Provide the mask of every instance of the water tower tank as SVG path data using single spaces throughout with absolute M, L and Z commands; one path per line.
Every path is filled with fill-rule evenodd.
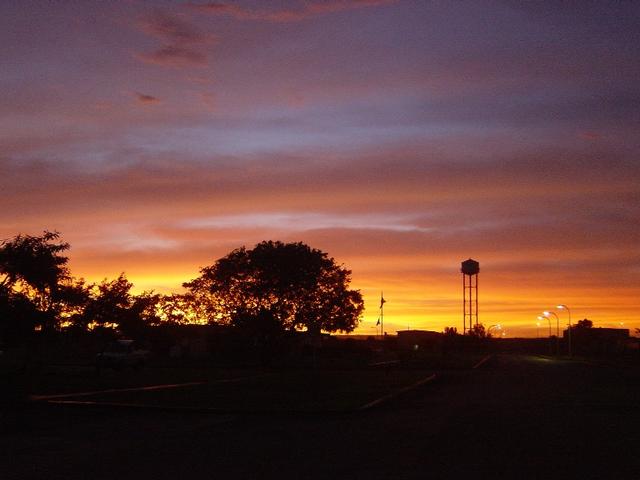
M 466 275 L 475 275 L 479 273 L 479 262 L 476 261 L 470 258 L 461 263 L 461 272 Z

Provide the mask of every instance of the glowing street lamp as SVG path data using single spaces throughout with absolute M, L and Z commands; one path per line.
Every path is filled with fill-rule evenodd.
M 551 311 L 544 311 L 543 314 L 545 317 L 549 318 L 550 315 L 553 315 L 556 319 L 557 324 L 556 343 L 556 354 L 559 355 L 559 317 L 555 312 Z
M 552 315 L 556 318 L 557 325 L 557 329 L 556 336 L 559 336 L 559 318 L 557 314 L 555 312 L 551 311 L 545 311 L 544 310 L 543 315 L 548 318 L 551 314 Z
M 568 306 L 563 304 L 559 304 L 556 308 L 560 310 L 565 310 L 568 312 L 569 318 L 568 339 L 568 351 L 569 357 L 572 357 L 572 352 L 571 331 L 572 326 L 571 317 L 571 312 Z
M 549 318 L 550 317 L 543 316 L 539 316 L 536 318 L 541 321 L 546 319 L 548 321 L 549 327 L 549 337 L 551 337 L 551 322 Z
M 490 334 L 491 329 L 495 328 L 499 330 L 503 329 L 502 328 L 500 324 L 495 324 L 497 325 L 491 325 L 487 330 L 487 332 L 486 333 L 488 337 Z

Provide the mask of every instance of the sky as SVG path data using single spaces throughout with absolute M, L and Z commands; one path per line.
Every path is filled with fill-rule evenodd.
M 0 10 L 0 239 L 56 229 L 69 244 L 72 274 L 95 282 L 125 272 L 138 291 L 179 292 L 183 283 L 233 249 L 266 240 L 301 241 L 322 250 L 352 271 L 352 287 L 362 291 L 367 308 L 357 334 L 375 334 L 381 290 L 385 298 L 385 330 L 462 328 L 462 281 L 459 262 L 471 257 L 479 261 L 479 320 L 486 325 L 502 324 L 506 336 L 536 336 L 538 314 L 560 303 L 570 306 L 573 321 L 589 317 L 598 326 L 640 329 L 640 3 L 575 1 L 564 2 L 375 0 L 181 2 L 175 1 L 4 0 Z M 559 312 L 563 324 L 569 315 Z

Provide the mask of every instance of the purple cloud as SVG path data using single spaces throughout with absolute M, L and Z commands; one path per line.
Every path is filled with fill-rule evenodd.
M 138 27 L 143 33 L 161 41 L 163 45 L 151 52 L 136 54 L 137 58 L 144 62 L 157 65 L 172 67 L 205 66 L 208 61 L 205 46 L 213 42 L 215 37 L 200 30 L 181 16 L 169 14 L 158 10 L 138 21 Z
M 201 4 L 190 4 L 191 8 L 200 12 L 215 15 L 226 15 L 241 20 L 266 21 L 279 23 L 300 21 L 321 15 L 362 8 L 392 4 L 397 2 L 397 0 L 335 0 L 331 1 L 306 3 L 298 9 L 258 10 L 254 10 L 231 4 L 216 2 L 212 2 Z
M 136 92 L 135 95 L 138 102 L 144 105 L 147 105 L 160 103 L 160 100 L 156 97 L 149 95 Z

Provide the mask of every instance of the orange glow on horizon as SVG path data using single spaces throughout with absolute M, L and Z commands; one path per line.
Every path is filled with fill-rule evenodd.
M 560 294 L 556 289 L 543 286 L 533 288 L 510 291 L 511 283 L 503 284 L 481 273 L 479 295 L 479 321 L 485 325 L 501 324 L 507 337 L 536 337 L 538 330 L 536 318 L 543 310 L 553 308 L 560 298 L 571 307 L 573 323 L 585 317 L 593 320 L 595 327 L 619 328 L 622 322 L 632 335 L 640 324 L 634 321 L 634 310 L 636 306 L 636 298 L 631 291 L 629 296 L 612 302 L 609 294 L 619 294 L 616 289 L 571 290 L 563 288 Z M 379 315 L 380 289 L 384 289 L 385 303 L 384 319 L 385 331 L 389 334 L 395 334 L 398 330 L 419 329 L 443 331 L 444 327 L 454 326 L 462 333 L 462 294 L 459 274 L 455 267 L 444 276 L 425 276 L 419 281 L 392 276 L 388 272 L 382 277 L 353 274 L 352 288 L 361 289 L 365 302 L 365 309 L 360 326 L 352 333 L 360 335 L 375 335 L 379 330 L 376 324 Z M 158 293 L 166 294 L 183 292 L 182 283 L 198 276 L 198 268 L 184 269 L 163 274 L 159 272 L 148 274 L 134 264 L 126 278 L 134 283 L 134 293 L 152 290 Z M 89 281 L 98 282 L 106 277 L 111 278 L 120 273 L 116 268 L 111 275 L 83 275 Z M 568 321 L 568 314 L 564 311 L 555 309 L 561 320 L 560 328 L 564 329 Z M 546 321 L 540 328 L 539 332 L 546 332 Z M 553 321 L 552 329 L 554 334 L 556 327 Z

